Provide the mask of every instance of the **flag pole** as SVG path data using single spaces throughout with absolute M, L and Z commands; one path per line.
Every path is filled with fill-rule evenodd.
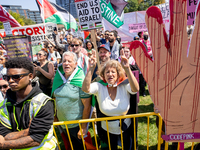
M 70 6 L 71 0 L 69 0 L 69 29 L 71 28 L 70 17 L 70 13 L 71 15 L 70 10 Z
M 44 33 L 46 37 L 46 30 L 45 23 L 44 10 L 44 0 L 42 0 L 43 13 L 42 11 L 43 15 L 43 23 L 45 31 L 45 33 Z

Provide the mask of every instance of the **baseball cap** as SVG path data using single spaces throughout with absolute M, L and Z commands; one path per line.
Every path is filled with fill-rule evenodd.
M 100 48 L 104 48 L 110 52 L 110 48 L 108 44 L 103 44 L 98 47 L 98 52 Z
M 133 39 L 134 40 L 136 40 L 136 38 L 140 39 L 139 38 L 138 34 L 137 36 L 136 34 Z

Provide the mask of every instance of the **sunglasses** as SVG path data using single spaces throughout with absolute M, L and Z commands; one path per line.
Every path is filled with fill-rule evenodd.
M 11 80 L 17 81 L 24 77 L 25 76 L 26 76 L 30 73 L 23 73 L 25 74 L 12 75 L 8 76 L 10 75 L 6 75 L 4 76 L 4 80 L 9 81 L 11 77 L 13 79 Z
M 1 61 L 4 61 L 2 60 L 4 59 L 0 58 Z
M 80 45 L 76 44 L 71 44 L 71 47 L 75 47 L 74 46 L 78 47 Z
M 108 35 L 110 34 L 106 34 L 104 35 Z
M 6 85 L 0 85 L 0 90 L 3 88 L 7 88 L 9 86 L 5 84 Z
M 52 48 L 52 46 L 47 47 L 50 48 Z
M 36 53 L 36 55 L 42 56 L 42 54 L 40 53 Z

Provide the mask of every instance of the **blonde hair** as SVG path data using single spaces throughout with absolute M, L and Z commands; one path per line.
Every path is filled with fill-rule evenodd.
M 118 61 L 114 60 L 109 60 L 109 61 L 105 63 L 105 64 L 102 68 L 100 72 L 100 76 L 104 79 L 105 79 L 104 72 L 105 74 L 105 70 L 107 67 L 111 67 L 116 69 L 118 76 L 118 81 L 124 80 L 126 78 L 124 69 L 123 69 L 121 65 Z

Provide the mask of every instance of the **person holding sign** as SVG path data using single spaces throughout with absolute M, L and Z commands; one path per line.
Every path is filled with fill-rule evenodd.
M 121 64 L 115 60 L 111 60 L 106 63 L 101 70 L 100 75 L 103 79 L 98 82 L 91 82 L 92 75 L 96 66 L 96 55 L 94 50 L 93 55 L 89 60 L 89 70 L 83 82 L 82 89 L 85 93 L 94 94 L 97 98 L 98 106 L 99 104 L 100 113 L 98 113 L 98 117 L 114 116 L 118 116 L 125 115 L 128 113 L 130 106 L 130 94 L 136 94 L 139 89 L 139 85 L 130 68 L 128 59 L 126 58 L 124 54 L 121 57 Z M 108 126 L 110 139 L 111 149 L 116 150 L 118 144 L 118 140 L 121 139 L 120 124 L 119 120 L 108 121 Z M 133 128 L 131 125 L 131 119 L 128 118 L 122 121 L 123 141 L 124 149 L 129 150 L 131 147 L 131 128 Z M 102 141 L 108 143 L 107 136 L 107 131 L 106 122 L 102 121 L 98 126 L 98 134 Z M 126 77 L 127 74 L 128 80 Z

